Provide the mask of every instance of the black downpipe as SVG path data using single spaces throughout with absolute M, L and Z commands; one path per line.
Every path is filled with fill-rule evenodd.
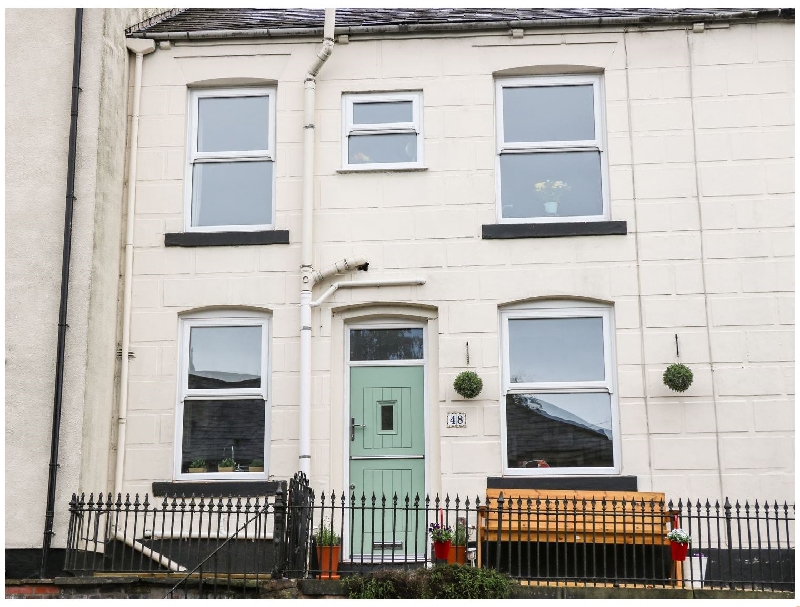
M 68 294 L 69 288 L 69 274 L 74 201 L 78 110 L 82 33 L 82 24 L 83 8 L 77 8 L 75 14 L 75 25 L 71 107 L 66 194 L 66 201 L 62 261 L 62 271 L 59 316 L 53 418 L 51 436 L 51 452 L 47 493 L 47 498 L 40 578 L 45 577 L 53 533 L 53 527 L 57 477 L 60 428 L 62 410 Z

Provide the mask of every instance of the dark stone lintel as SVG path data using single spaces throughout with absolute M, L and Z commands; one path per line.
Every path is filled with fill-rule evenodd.
M 281 485 L 285 485 L 285 481 L 157 481 L 152 483 L 152 493 L 154 497 L 191 496 L 238 497 L 251 497 L 273 495 Z M 284 494 L 286 489 L 283 486 Z
M 589 222 L 530 223 L 516 224 L 487 224 L 482 226 L 482 239 L 542 238 L 576 236 L 611 235 L 627 235 L 627 221 L 593 221 Z
M 165 234 L 165 246 L 172 247 L 232 246 L 255 245 L 289 244 L 289 230 L 265 230 L 264 231 L 246 232 L 233 231 L 227 232 L 181 232 Z

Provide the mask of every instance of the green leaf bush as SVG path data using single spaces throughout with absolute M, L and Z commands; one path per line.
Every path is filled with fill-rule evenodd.
M 344 582 L 349 598 L 358 599 L 496 599 L 510 598 L 512 582 L 508 576 L 491 569 L 482 569 L 458 565 L 444 565 L 429 569 L 404 570 L 387 569 L 363 576 L 354 576 L 346 578 Z
M 474 371 L 462 371 L 455 379 L 453 386 L 456 392 L 464 398 L 473 398 L 481 393 L 483 385 L 481 378 Z
M 684 392 L 689 388 L 693 381 L 693 372 L 685 365 L 678 363 L 668 366 L 663 375 L 663 381 L 666 386 L 672 390 L 678 392 Z

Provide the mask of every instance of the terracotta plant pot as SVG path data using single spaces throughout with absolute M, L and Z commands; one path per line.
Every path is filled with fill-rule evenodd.
M 683 561 L 686 559 L 689 547 L 689 543 L 684 543 L 676 542 L 672 541 L 670 545 L 671 547 L 671 556 L 674 561 Z
M 340 552 L 341 546 L 316 546 L 318 564 L 320 569 L 319 579 L 339 579 L 338 570 Z
M 458 546 L 451 545 L 448 555 L 447 560 L 448 564 L 466 564 L 466 546 L 462 545 L 456 545 Z
M 445 542 L 434 542 L 434 553 L 437 560 L 448 560 L 448 555 L 451 547 L 452 541 L 447 541 Z

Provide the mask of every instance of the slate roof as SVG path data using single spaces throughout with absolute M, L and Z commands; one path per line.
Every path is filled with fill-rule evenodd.
M 396 9 L 342 8 L 336 10 L 336 33 L 354 33 L 385 30 L 393 27 L 398 31 L 431 31 L 457 29 L 494 29 L 506 27 L 544 27 L 556 25 L 594 25 L 632 23 L 690 22 L 761 18 L 768 17 L 794 18 L 794 9 L 712 9 L 692 8 L 670 9 L 646 8 L 520 8 L 516 9 L 478 8 L 402 8 Z M 173 9 L 127 29 L 126 34 L 133 37 L 176 38 L 239 36 L 246 37 L 315 34 L 321 33 L 324 19 L 324 9 L 189 8 L 185 9 Z

